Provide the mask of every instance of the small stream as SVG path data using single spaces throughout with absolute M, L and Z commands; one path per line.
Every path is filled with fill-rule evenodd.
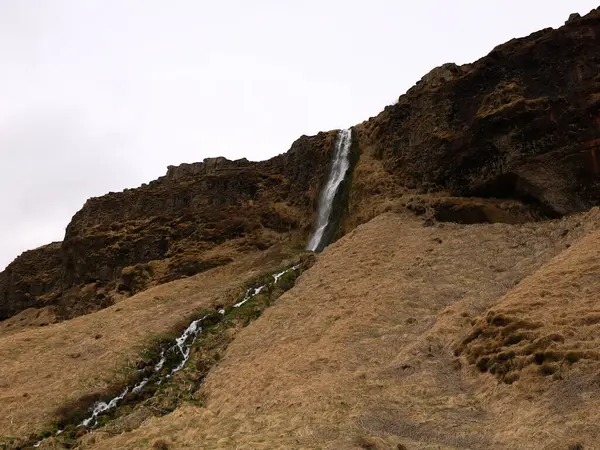
M 190 357 L 191 348 L 197 337 L 202 333 L 202 324 L 215 314 L 208 314 L 203 317 L 193 321 L 171 345 L 166 346 L 161 350 L 158 361 L 153 368 L 151 373 L 147 375 L 147 369 L 139 369 L 139 373 L 146 373 L 145 377 L 136 383 L 126 387 L 116 396 L 108 401 L 99 401 L 90 408 L 90 415 L 76 426 L 93 428 L 98 425 L 99 417 L 105 413 L 118 407 L 129 393 L 140 394 L 150 382 L 160 385 L 164 381 L 170 378 L 184 367 Z M 261 293 L 265 288 L 276 285 L 285 273 L 299 269 L 300 263 L 277 273 L 272 275 L 272 281 L 260 286 L 247 289 L 242 300 L 232 306 L 232 310 L 240 307 Z M 172 368 L 164 374 L 161 373 L 168 361 Z M 33 447 L 38 447 L 48 438 L 44 438 L 36 443 Z M 225 308 L 217 312 L 223 317 L 226 313 Z M 63 429 L 56 431 L 55 436 L 62 434 Z M 213 317 L 209 325 L 216 323 Z
M 175 341 L 173 345 L 162 349 L 158 363 L 154 367 L 153 372 L 159 374 L 167 361 L 167 355 L 171 354 L 175 354 L 180 361 L 177 365 L 173 368 L 165 375 L 157 380 L 155 384 L 160 384 L 164 379 L 168 379 L 183 368 L 189 359 L 191 347 L 195 340 L 202 330 L 201 324 L 209 315 L 193 321 Z M 78 426 L 95 427 L 101 414 L 112 409 L 116 408 L 129 392 L 139 394 L 150 380 L 150 376 L 147 376 L 133 386 L 128 386 L 117 396 L 107 402 L 97 402 L 92 408 L 90 416 L 81 422 Z

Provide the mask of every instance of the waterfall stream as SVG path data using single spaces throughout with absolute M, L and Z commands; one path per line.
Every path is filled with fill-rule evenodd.
M 316 226 L 307 248 L 312 251 L 320 251 L 329 242 L 325 242 L 326 237 L 325 233 L 330 222 L 336 194 L 340 185 L 344 179 L 350 165 L 349 156 L 352 138 L 351 129 L 340 130 L 336 143 L 330 171 L 327 183 L 320 194 Z
M 151 375 L 145 377 L 133 385 L 125 387 L 117 396 L 106 402 L 102 401 L 96 402 L 90 410 L 90 415 L 76 426 L 83 427 L 97 427 L 99 417 L 108 411 L 117 408 L 129 393 L 139 394 L 150 381 L 153 375 L 157 375 L 159 379 L 153 378 L 155 384 L 159 385 L 165 380 L 169 378 L 182 369 L 190 358 L 191 348 L 196 339 L 202 331 L 202 322 L 210 316 L 210 314 L 199 319 L 192 321 L 174 343 L 162 349 L 158 361 L 154 366 Z M 240 307 L 258 295 L 269 286 L 275 286 L 288 271 L 295 271 L 300 268 L 301 264 L 297 264 L 271 276 L 273 280 L 257 287 L 251 287 L 247 289 L 242 299 L 231 307 L 230 310 Z M 174 360 L 176 364 L 165 374 L 161 374 L 169 356 L 169 362 Z M 226 315 L 225 308 L 218 311 L 222 317 Z M 33 445 L 38 448 L 45 439 L 42 439 Z M 55 432 L 56 436 L 60 435 L 63 431 L 62 429 Z
M 202 330 L 200 323 L 209 316 L 207 315 L 199 319 L 193 321 L 175 341 L 173 345 L 165 348 L 161 351 L 159 361 L 154 367 L 153 373 L 160 373 L 167 360 L 167 353 L 176 353 L 179 364 L 170 370 L 163 378 L 169 378 L 184 367 L 189 358 L 191 347 L 196 338 Z M 130 391 L 135 394 L 139 394 L 150 380 L 149 377 L 145 377 L 132 387 L 128 386 L 117 396 L 112 399 L 108 402 L 97 402 L 92 408 L 91 415 L 80 423 L 79 426 L 92 427 L 97 425 L 99 415 L 118 406 L 120 403 Z M 160 384 L 163 379 L 158 379 L 155 384 Z

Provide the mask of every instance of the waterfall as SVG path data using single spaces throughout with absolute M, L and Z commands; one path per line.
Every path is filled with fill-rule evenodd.
M 319 251 L 328 243 L 324 241 L 325 232 L 330 222 L 333 209 L 334 200 L 339 187 L 345 177 L 350 165 L 349 158 L 352 137 L 350 129 L 340 130 L 336 143 L 331 168 L 327 182 L 320 195 L 316 226 L 307 248 L 312 251 Z

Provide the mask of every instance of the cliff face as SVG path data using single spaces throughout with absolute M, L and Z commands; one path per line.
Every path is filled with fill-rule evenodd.
M 295 142 L 287 153 L 264 162 L 230 161 L 224 158 L 208 159 L 201 163 L 189 164 L 169 168 L 166 176 L 141 187 L 88 200 L 68 225 L 64 241 L 22 254 L 0 276 L 0 321 L 28 307 L 52 306 L 59 319 L 86 313 L 105 306 L 124 295 L 129 295 L 154 285 L 197 273 L 230 262 L 243 253 L 267 248 L 282 241 L 293 242 L 303 240 L 310 231 L 316 201 L 328 164 L 335 133 L 321 133 L 312 137 L 303 136 Z
M 447 64 L 435 69 L 380 114 L 359 126 L 361 147 L 371 151 L 372 159 L 378 160 L 394 185 L 416 189 L 420 192 L 444 191 L 453 196 L 516 199 L 534 207 L 541 216 L 552 217 L 585 210 L 600 202 L 600 169 L 596 155 L 600 147 L 600 57 L 597 40 L 600 35 L 600 11 L 594 11 L 585 17 L 573 16 L 560 30 L 547 29 L 497 47 L 487 56 L 472 64 L 461 66 Z
M 0 320 L 11 316 L 27 308 L 52 304 L 57 298 L 60 287 L 60 272 L 61 262 L 60 253 L 61 243 L 53 243 L 36 249 L 25 252 L 5 269 L 7 270 L 0 273 Z
M 582 211 L 600 203 L 600 167 L 596 157 L 600 142 L 600 58 L 597 38 L 600 34 L 600 11 L 595 11 L 584 17 L 572 17 L 564 27 L 544 30 L 499 46 L 478 62 L 460 67 L 450 63 L 433 70 L 389 108 L 353 128 L 353 173 L 345 182 L 335 212 L 341 230 L 331 230 L 332 236 L 347 232 L 386 209 L 401 207 L 445 221 L 522 223 Z M 0 275 L 0 321 L 28 307 L 53 305 L 60 319 L 82 314 L 154 285 L 229 263 L 241 254 L 283 242 L 302 246 L 311 230 L 320 188 L 325 180 L 336 133 L 330 132 L 311 137 L 302 136 L 287 153 L 264 162 L 234 161 L 218 158 L 169 168 L 166 176 L 139 188 L 90 199 L 68 225 L 64 242 L 23 254 Z

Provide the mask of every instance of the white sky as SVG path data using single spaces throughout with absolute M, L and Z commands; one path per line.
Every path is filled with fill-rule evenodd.
M 262 160 L 286 151 L 299 135 L 354 125 L 378 113 L 435 66 L 448 62 L 467 63 L 482 57 L 498 44 L 550 26 L 560 27 L 572 12 L 586 13 L 598 5 L 598 0 L 422 0 L 418 1 L 352 0 L 289 1 L 121 0 L 0 0 L 0 270 L 24 250 L 62 239 L 66 225 L 88 197 L 136 186 L 165 174 L 167 165 L 198 161 L 211 156 Z

